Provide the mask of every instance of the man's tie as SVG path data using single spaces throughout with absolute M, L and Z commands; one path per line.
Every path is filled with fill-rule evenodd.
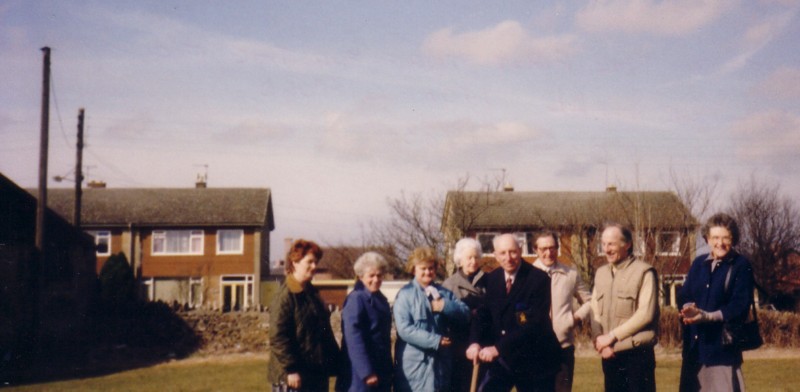
M 507 294 L 511 292 L 510 291 L 512 286 L 512 280 L 511 278 L 507 278 L 506 281 L 506 290 Z

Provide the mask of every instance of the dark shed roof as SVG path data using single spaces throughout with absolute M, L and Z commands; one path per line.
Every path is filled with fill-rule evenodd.
M 226 226 L 265 226 L 270 230 L 274 230 L 274 222 L 271 199 L 271 191 L 267 188 L 187 188 L 183 189 L 163 188 L 90 188 L 83 191 L 81 220 L 83 224 L 94 226 L 148 225 L 161 226 L 205 226 L 209 225 Z M 48 192 L 48 206 L 71 221 L 74 205 L 74 189 L 60 188 L 50 188 Z
M 547 227 L 556 228 L 573 227 L 577 225 L 598 224 L 610 220 L 641 227 L 666 228 L 691 228 L 697 225 L 696 220 L 673 192 L 619 192 L 615 191 L 593 192 L 464 192 L 457 198 L 458 192 L 452 191 L 447 194 L 447 203 L 444 222 L 451 218 L 458 222 L 460 217 L 447 215 L 462 213 L 459 208 L 452 209 L 452 203 L 466 198 L 475 215 L 470 227 L 485 229 L 507 229 L 511 227 Z

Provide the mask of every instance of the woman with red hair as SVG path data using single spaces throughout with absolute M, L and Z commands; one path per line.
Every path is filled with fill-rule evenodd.
M 285 383 L 288 388 L 299 391 L 326 391 L 329 387 L 329 377 L 336 374 L 340 351 L 331 329 L 330 316 L 321 299 L 318 290 L 312 285 L 311 281 L 323 252 L 316 243 L 298 238 L 292 245 L 286 257 L 286 278 L 276 293 L 270 311 L 270 360 L 268 366 L 268 378 L 273 387 Z

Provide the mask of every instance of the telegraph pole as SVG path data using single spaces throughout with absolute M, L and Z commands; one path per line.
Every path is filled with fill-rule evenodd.
M 75 173 L 75 201 L 73 223 L 76 228 L 80 229 L 81 223 L 82 195 L 82 183 L 83 179 L 82 170 L 82 151 L 84 146 L 83 141 L 84 129 L 84 108 L 80 108 L 78 118 L 77 149 L 77 155 Z
M 29 305 L 32 311 L 25 323 L 27 327 L 21 336 L 25 349 L 31 352 L 37 348 L 41 316 L 41 289 L 44 285 L 42 272 L 45 267 L 47 257 L 45 236 L 46 232 L 47 184 L 48 151 L 49 137 L 49 102 L 50 80 L 50 47 L 43 47 L 44 60 L 42 94 L 39 175 L 38 198 L 36 217 L 35 244 L 37 255 L 31 261 L 29 269 L 29 285 L 28 289 Z
M 48 160 L 49 138 L 49 115 L 50 65 L 50 47 L 44 47 L 40 49 L 44 52 L 43 83 L 42 90 L 41 113 L 40 151 L 39 170 L 39 178 L 36 231 L 35 244 L 40 254 L 40 260 L 44 261 L 45 253 L 45 219 L 47 203 L 47 176 Z

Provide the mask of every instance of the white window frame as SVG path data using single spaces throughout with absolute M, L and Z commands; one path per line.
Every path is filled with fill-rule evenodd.
M 242 255 L 244 252 L 244 229 L 218 229 L 216 235 L 217 238 L 216 243 L 216 255 Z M 222 251 L 222 232 L 238 232 L 239 236 L 239 242 L 238 249 L 234 250 L 230 250 Z
M 225 296 L 224 294 L 226 286 L 230 286 L 232 291 L 232 296 L 235 296 L 238 290 L 243 290 L 243 303 L 239 311 L 249 310 L 254 305 L 254 284 L 255 282 L 254 275 L 249 274 L 245 275 L 221 275 L 219 279 L 220 285 L 219 305 L 221 310 L 225 308 Z
M 189 291 L 188 295 L 189 299 L 189 305 L 194 308 L 195 307 L 202 307 L 204 300 L 204 296 L 203 289 L 204 279 L 203 277 L 197 278 L 193 278 L 189 277 Z M 195 286 L 199 286 L 199 298 L 195 298 L 193 287 Z
M 106 251 L 104 252 L 97 251 L 96 256 L 111 256 L 111 232 L 107 230 L 99 230 L 97 231 L 89 231 L 89 234 L 92 235 L 95 241 L 95 246 L 99 245 L 104 238 L 106 241 Z
M 596 248 L 595 252 L 597 256 L 606 256 L 605 252 L 602 245 L 602 231 L 598 231 L 595 237 L 595 248 Z
M 521 250 L 521 256 L 535 256 L 535 252 L 531 253 L 529 252 L 527 234 L 526 232 L 515 232 L 511 233 L 515 238 Z
M 152 234 L 151 249 L 151 254 L 154 256 L 185 256 L 190 255 L 192 256 L 204 254 L 204 230 L 199 230 L 192 229 L 188 230 L 153 230 Z M 187 252 L 180 251 L 174 252 L 167 251 L 167 237 L 168 233 L 177 233 L 189 232 L 188 246 L 189 248 Z M 156 252 L 156 241 L 163 241 L 163 250 Z M 199 241 L 199 249 L 193 250 L 193 244 Z
M 642 258 L 646 257 L 647 250 L 646 245 L 646 237 L 644 233 L 638 231 L 634 233 L 634 248 L 633 246 L 634 255 Z
M 679 231 L 663 231 L 659 232 L 656 238 L 656 249 L 655 254 L 658 256 L 679 256 L 680 254 L 681 235 Z M 675 236 L 671 244 L 663 244 L 663 245 L 667 245 L 662 247 L 662 244 L 664 240 L 663 237 L 666 235 Z M 669 249 L 666 249 L 668 245 Z
M 502 233 L 496 232 L 482 232 L 476 234 L 476 239 L 480 244 L 481 242 L 481 237 L 484 236 L 491 236 L 490 243 L 493 241 L 493 238 Z M 488 249 L 481 244 L 482 246 L 483 257 L 491 257 L 493 256 L 493 252 L 487 252 Z
M 152 277 L 148 278 L 143 278 L 142 281 L 142 285 L 145 286 L 146 292 L 147 300 L 151 302 L 154 301 L 155 295 L 155 290 L 154 279 L 155 278 Z

